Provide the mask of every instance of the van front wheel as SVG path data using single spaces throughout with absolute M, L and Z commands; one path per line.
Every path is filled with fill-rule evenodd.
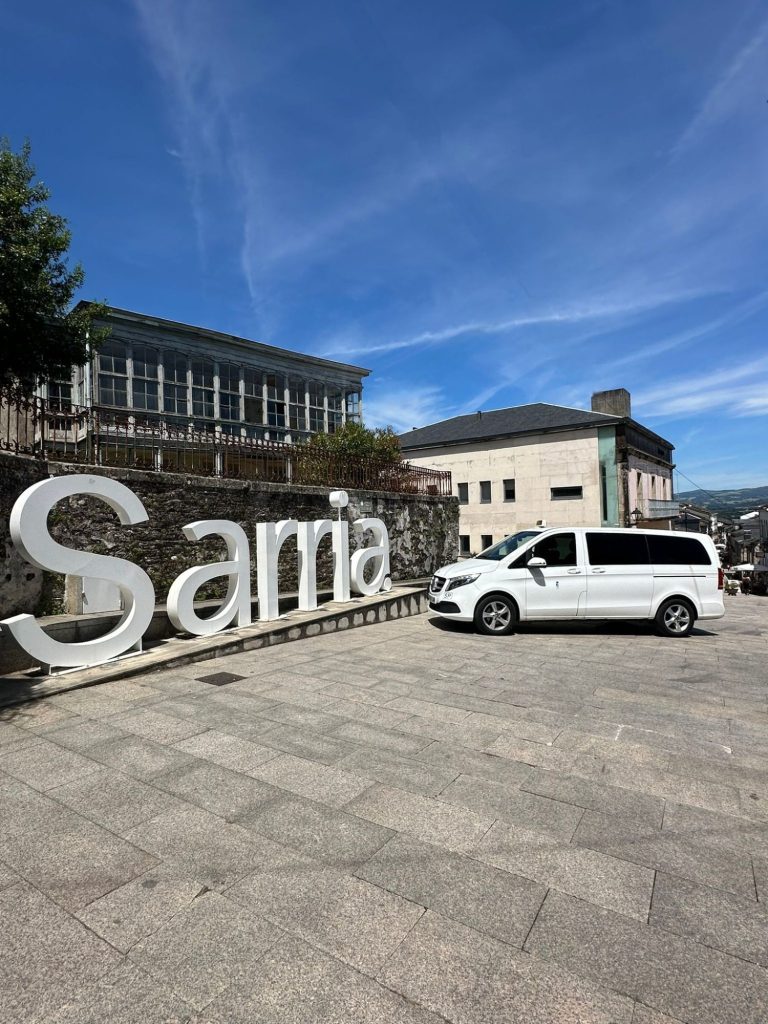
M 686 637 L 690 635 L 695 622 L 695 613 L 693 607 L 683 599 L 673 598 L 663 603 L 656 614 L 656 625 L 661 635 L 672 637 Z
M 500 594 L 486 596 L 478 602 L 474 616 L 474 623 L 478 632 L 488 635 L 506 635 L 511 633 L 518 619 L 516 606 L 510 599 Z

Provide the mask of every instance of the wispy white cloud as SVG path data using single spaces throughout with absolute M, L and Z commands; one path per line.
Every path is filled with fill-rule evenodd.
M 768 356 L 747 362 L 721 366 L 707 373 L 668 380 L 654 388 L 634 396 L 633 401 L 634 406 L 645 410 L 644 416 L 654 418 L 671 418 L 701 413 L 714 414 L 725 411 L 732 417 L 755 416 L 768 414 Z
M 497 320 L 484 320 L 465 322 L 434 330 L 427 330 L 407 338 L 371 344 L 361 343 L 350 350 L 347 338 L 342 345 L 334 341 L 326 351 L 330 355 L 342 351 L 380 353 L 438 345 L 472 335 L 490 336 L 506 334 L 525 327 L 572 325 L 590 321 L 597 321 L 632 317 L 665 306 L 687 301 L 701 293 L 695 290 L 682 290 L 677 292 L 648 293 L 617 299 L 598 299 L 588 304 L 567 306 L 561 309 L 546 310 Z
M 768 20 L 765 20 L 739 48 L 712 86 L 692 119 L 681 134 L 671 150 L 671 158 L 675 160 L 700 141 L 713 127 L 732 114 L 737 106 L 743 90 L 743 81 L 751 73 L 755 72 L 755 77 L 764 80 L 768 43 Z
M 768 289 L 736 306 L 720 316 L 646 345 L 636 344 L 628 354 L 610 363 L 609 370 L 613 371 L 632 364 L 656 357 L 671 350 L 683 348 L 691 343 L 747 320 L 768 305 Z

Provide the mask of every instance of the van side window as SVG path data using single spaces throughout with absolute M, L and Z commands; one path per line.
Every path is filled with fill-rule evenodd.
M 712 561 L 704 545 L 697 538 L 683 536 L 651 535 L 647 535 L 651 562 L 658 565 L 711 565 Z
M 649 563 L 648 549 L 645 535 L 629 531 L 625 533 L 586 533 L 589 562 L 593 566 L 616 565 L 645 565 Z
M 536 544 L 534 548 L 526 553 L 525 563 L 532 557 L 540 557 L 545 559 L 548 567 L 564 567 L 576 565 L 576 544 L 575 533 L 561 533 L 546 537 Z

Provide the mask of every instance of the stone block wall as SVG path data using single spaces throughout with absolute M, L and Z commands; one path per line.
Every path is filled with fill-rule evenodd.
M 8 531 L 8 518 L 15 499 L 31 484 L 52 475 L 87 472 L 121 481 L 140 497 L 149 515 L 148 523 L 122 527 L 110 508 L 98 500 L 76 496 L 56 506 L 49 518 L 49 532 L 61 544 L 127 559 L 145 568 L 153 582 L 158 603 L 164 603 L 171 583 L 185 568 L 226 558 L 225 544 L 215 538 L 197 543 L 186 542 L 180 527 L 197 519 L 229 519 L 242 526 L 251 544 L 252 584 L 255 595 L 255 524 L 292 518 L 301 521 L 333 518 L 336 513 L 328 504 L 329 489 L 323 488 L 217 479 L 107 467 L 96 468 L 43 462 L 0 453 L 0 551 L 4 559 L 0 571 L 0 618 L 24 612 L 42 615 L 64 612 L 64 577 L 28 566 L 13 548 Z M 349 521 L 369 515 L 384 520 L 390 537 L 391 574 L 395 581 L 429 576 L 441 566 L 456 560 L 458 548 L 458 504 L 456 498 L 359 491 L 350 491 L 350 504 L 346 512 Z M 280 558 L 280 586 L 285 592 L 298 589 L 298 573 L 295 537 L 285 543 Z M 332 584 L 331 538 L 323 539 L 318 554 L 318 587 Z M 220 596 L 220 586 L 214 582 L 209 590 L 200 589 L 199 598 Z M 350 528 L 350 551 L 360 544 Z

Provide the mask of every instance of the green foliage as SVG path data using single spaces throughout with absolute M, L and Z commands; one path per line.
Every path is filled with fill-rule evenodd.
M 89 332 L 91 345 L 98 345 L 108 333 L 104 328 L 93 330 L 91 321 L 105 313 L 106 307 L 98 303 L 69 310 L 75 292 L 83 285 L 84 273 L 79 263 L 69 270 L 67 259 L 71 236 L 65 219 L 53 213 L 45 204 L 51 195 L 48 188 L 36 179 L 36 172 L 30 161 L 31 147 L 27 142 L 19 153 L 13 153 L 7 139 L 0 139 L 0 386 L 29 386 L 47 379 L 68 379 L 72 366 L 86 362 L 86 342 Z
M 332 434 L 318 433 L 312 436 L 307 444 L 309 448 L 319 453 L 327 453 L 353 459 L 368 459 L 383 463 L 397 463 L 403 460 L 398 438 L 391 427 L 370 429 L 359 423 L 349 422 Z

